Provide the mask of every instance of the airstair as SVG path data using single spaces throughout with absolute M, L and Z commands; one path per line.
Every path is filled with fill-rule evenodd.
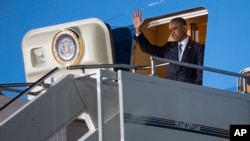
M 75 140 L 82 141 L 110 141 L 127 140 L 131 141 L 138 140 L 143 140 L 148 141 L 155 140 L 159 141 L 169 139 L 178 141 L 187 139 L 208 141 L 212 140 L 219 141 L 229 140 L 229 126 L 233 124 L 250 124 L 249 114 L 250 100 L 249 95 L 243 95 L 236 92 L 232 92 L 181 82 L 163 79 L 155 76 L 149 76 L 123 71 L 116 72 L 112 71 L 99 69 L 94 73 L 83 76 L 67 75 L 52 84 L 45 90 L 19 108 L 19 109 L 0 123 L 0 140 L 23 140 L 27 141 L 42 140 L 55 140 L 55 136 L 61 135 L 60 140 L 71 140 L 65 131 L 66 127 L 81 115 L 86 124 L 87 130 Z

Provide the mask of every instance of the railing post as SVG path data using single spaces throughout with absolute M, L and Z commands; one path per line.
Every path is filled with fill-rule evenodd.
M 150 56 L 151 64 L 151 75 L 154 76 L 156 75 L 156 69 L 155 64 L 156 66 L 155 62 L 155 58 L 152 56 Z
M 98 123 L 98 141 L 102 141 L 104 136 L 103 134 L 104 118 L 103 112 L 104 106 L 103 101 L 102 86 L 103 81 L 101 80 L 103 79 L 102 76 L 102 71 L 99 70 L 97 74 L 97 107 Z
M 133 68 L 132 71 L 132 73 L 135 73 L 135 68 Z
M 248 80 L 248 76 L 247 76 L 243 78 L 245 82 L 244 85 L 244 93 L 249 93 L 247 91 L 247 87 L 248 83 L 247 85 Z

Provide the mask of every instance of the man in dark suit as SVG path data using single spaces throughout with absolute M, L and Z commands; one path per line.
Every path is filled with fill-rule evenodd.
M 160 57 L 174 60 L 178 60 L 184 62 L 200 65 L 203 65 L 204 59 L 204 45 L 194 41 L 190 38 L 187 35 L 187 25 L 186 21 L 182 18 L 178 17 L 171 20 L 169 24 L 169 29 L 171 33 L 171 35 L 175 41 L 173 42 L 168 42 L 164 45 L 160 47 L 155 45 L 151 44 L 140 30 L 140 26 L 142 23 L 142 14 L 141 10 L 135 10 L 133 13 L 133 19 L 135 30 L 135 36 L 134 38 L 140 46 L 142 51 L 152 55 Z M 167 68 L 167 73 L 166 77 L 173 80 L 181 81 L 195 84 L 202 85 L 203 71 L 201 70 L 196 69 L 183 66 L 176 65 L 174 64 L 170 64 Z

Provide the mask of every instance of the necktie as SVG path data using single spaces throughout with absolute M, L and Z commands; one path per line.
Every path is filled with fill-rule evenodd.
M 182 48 L 182 44 L 178 44 L 178 58 L 180 62 L 181 60 Z

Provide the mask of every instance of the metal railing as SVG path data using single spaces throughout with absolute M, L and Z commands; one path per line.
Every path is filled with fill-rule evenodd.
M 179 65 L 192 68 L 198 69 L 211 72 L 227 75 L 236 77 L 240 77 L 241 78 L 245 81 L 247 81 L 249 79 L 249 75 L 248 77 L 247 75 L 233 72 L 222 70 L 209 67 L 202 66 L 188 63 L 184 62 L 181 62 L 173 60 L 163 58 L 152 56 L 150 58 L 151 61 L 152 75 L 156 75 L 156 71 L 155 64 L 156 61 L 166 62 L 172 64 Z M 244 87 L 245 87 L 244 92 L 242 93 L 247 93 L 246 89 L 247 87 L 247 82 Z
M 24 87 L 25 87 L 25 88 L 30 86 L 34 83 L 10 83 L 6 84 L 0 84 L 0 94 L 3 95 L 3 91 L 17 93 L 21 93 L 23 90 L 20 89 Z M 32 95 L 37 95 L 37 93 L 35 92 L 30 92 L 27 94 Z
M 238 76 L 238 80 L 237 85 L 238 85 L 237 89 L 239 93 L 241 93 L 248 92 L 247 87 L 244 86 L 250 85 L 250 76 L 249 78 L 250 74 L 250 67 L 244 69 L 239 73 L 242 74 L 246 75 L 249 77 L 246 79 L 239 77 Z
M 204 66 L 197 65 L 184 62 L 181 62 L 173 60 L 162 58 L 154 56 L 150 56 L 151 64 L 150 66 L 138 66 L 122 64 L 107 64 L 89 65 L 82 65 L 70 66 L 66 68 L 70 70 L 77 69 L 81 69 L 84 73 L 85 71 L 85 69 L 89 69 L 104 68 L 115 68 L 128 69 L 134 73 L 135 73 L 136 70 L 140 70 L 151 69 L 151 74 L 152 76 L 156 76 L 156 68 L 167 65 L 172 64 L 188 67 L 202 70 L 216 73 L 230 76 L 239 77 L 246 81 L 249 79 L 249 76 L 243 74 L 227 71 Z M 158 64 L 156 63 L 158 61 L 163 62 L 165 63 Z M 244 90 L 246 90 L 247 86 L 245 83 Z M 247 93 L 247 91 L 242 92 L 245 93 Z
M 12 103 L 25 94 L 31 93 L 30 92 L 31 90 L 37 86 L 41 85 L 45 87 L 45 88 L 49 87 L 44 83 L 45 80 L 57 71 L 60 69 L 56 67 L 57 68 L 55 68 L 46 74 L 38 80 L 37 81 L 33 83 L 29 83 L 25 84 L 26 83 L 17 83 L 16 82 L 16 87 L 17 85 L 18 84 L 18 86 L 29 86 L 28 88 L 22 91 L 20 91 L 13 89 L 7 87 L 14 86 L 15 84 L 2 84 L 0 85 L 1 89 L 12 90 L 10 91 L 20 92 L 20 94 L 19 94 L 8 102 L 1 107 L 0 110 L 1 111 Z
M 144 70 L 151 69 L 151 66 L 138 66 L 123 64 L 95 64 L 91 65 L 82 65 L 68 66 L 67 68 L 68 70 L 81 69 L 85 74 L 85 69 L 93 69 L 108 68 L 124 69 L 128 69 L 133 73 L 135 73 L 136 70 Z M 160 67 L 168 65 L 170 63 L 164 63 L 160 64 L 156 64 L 155 67 Z

